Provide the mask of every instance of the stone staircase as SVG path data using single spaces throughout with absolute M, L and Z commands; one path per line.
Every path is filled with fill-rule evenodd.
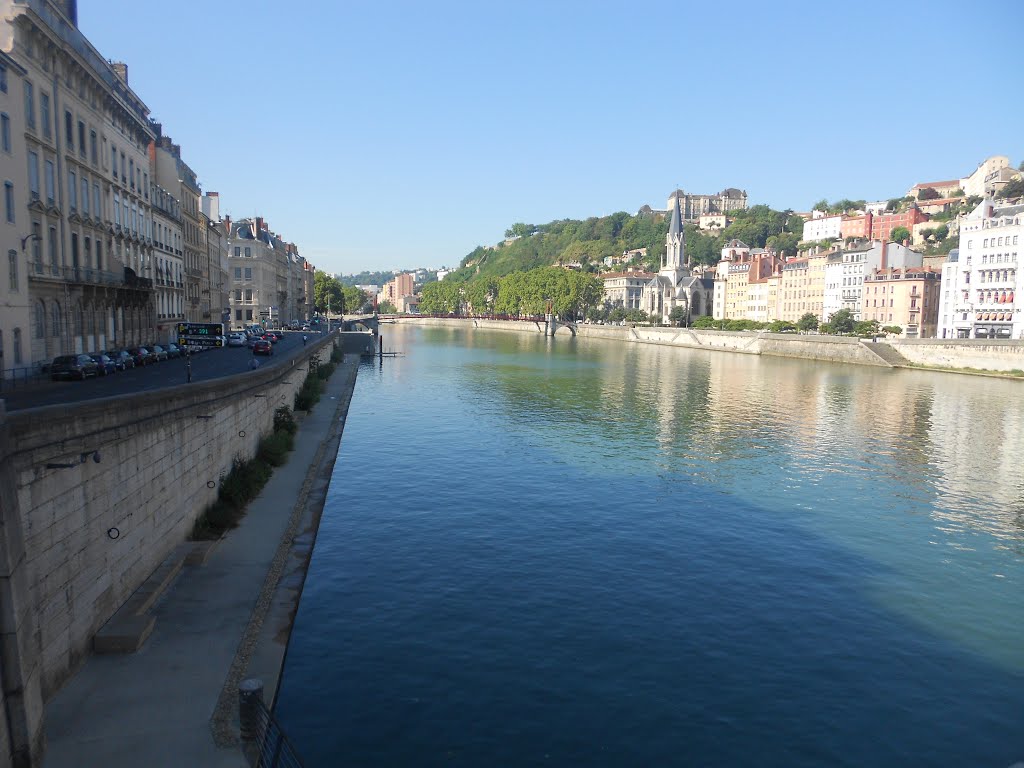
M 886 342 L 870 342 L 862 341 L 861 344 L 865 349 L 879 358 L 883 361 L 890 367 L 908 367 L 910 364 L 908 360 L 899 353 L 896 349 Z

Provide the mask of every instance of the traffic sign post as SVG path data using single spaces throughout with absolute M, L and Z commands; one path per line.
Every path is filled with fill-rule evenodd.
M 179 336 L 178 343 L 182 347 L 189 346 L 218 347 L 223 347 L 223 340 L 219 337 L 187 336 Z
M 179 323 L 177 327 L 179 340 L 179 345 L 184 346 L 223 347 L 223 324 L 217 323 Z

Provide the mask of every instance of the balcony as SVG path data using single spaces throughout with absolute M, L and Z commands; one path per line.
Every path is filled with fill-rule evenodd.
M 35 264 L 29 275 L 30 281 L 58 282 L 83 285 L 104 286 L 126 286 L 134 288 L 147 289 L 153 289 L 153 279 L 136 277 L 129 269 L 122 273 L 118 273 L 87 267 L 66 267 Z

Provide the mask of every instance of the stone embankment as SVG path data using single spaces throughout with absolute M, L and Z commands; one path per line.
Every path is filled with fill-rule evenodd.
M 11 754 L 14 765 L 32 765 L 41 748 L 43 704 L 63 685 L 90 652 L 97 633 L 187 538 L 198 515 L 217 497 L 219 483 L 236 460 L 254 457 L 260 438 L 272 430 L 275 408 L 292 405 L 313 355 L 329 356 L 332 339 L 324 338 L 304 349 L 291 361 L 234 376 L 123 397 L 5 413 L 0 405 L 0 683 L 0 767 Z
M 762 332 L 739 332 L 638 326 L 626 327 L 583 323 L 574 327 L 578 336 L 697 349 L 785 357 L 883 367 L 919 367 L 953 371 L 1005 373 L 1024 370 L 1024 342 L 1016 340 L 978 340 L 894 339 L 874 341 L 823 335 L 777 334 Z M 472 318 L 401 318 L 398 322 L 405 323 L 515 331 L 523 333 L 544 333 L 544 321 L 513 321 Z M 558 337 L 572 333 L 564 327 L 555 332 Z

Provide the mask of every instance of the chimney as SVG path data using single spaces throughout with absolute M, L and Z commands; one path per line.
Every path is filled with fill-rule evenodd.
M 887 267 L 887 243 L 885 238 L 883 237 L 880 242 L 881 244 L 881 255 L 880 270 L 885 270 Z
M 225 229 L 229 237 L 231 236 L 231 217 L 226 215 L 224 218 L 224 223 Z
M 261 217 L 256 217 L 256 225 L 257 235 L 264 230 L 264 219 Z
M 122 62 L 111 62 L 112 69 L 117 77 L 126 87 L 128 84 L 128 68 L 126 63 Z

